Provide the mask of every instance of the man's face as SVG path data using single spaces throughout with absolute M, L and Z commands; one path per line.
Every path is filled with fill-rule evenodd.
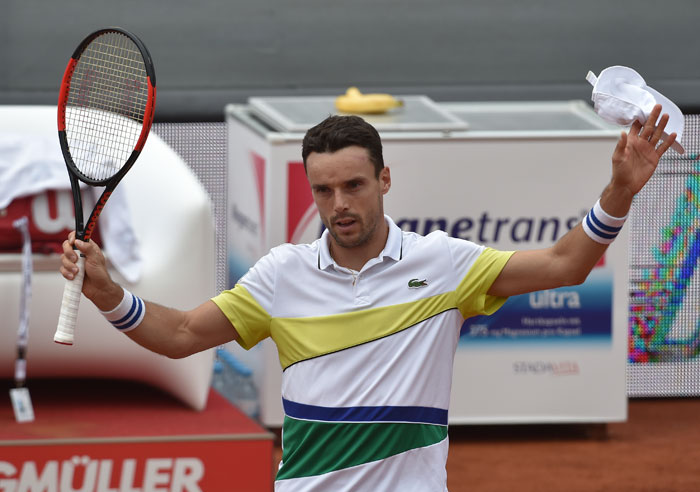
M 382 168 L 379 177 L 375 177 L 375 171 L 367 150 L 357 146 L 351 146 L 332 153 L 320 153 L 312 152 L 307 158 L 307 175 L 321 219 L 337 245 L 344 248 L 355 248 L 370 244 L 375 238 L 378 224 L 383 224 L 383 195 L 389 191 L 391 181 L 388 168 Z

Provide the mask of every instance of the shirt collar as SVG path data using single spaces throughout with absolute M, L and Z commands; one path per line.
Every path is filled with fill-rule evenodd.
M 393 221 L 389 216 L 384 215 L 385 222 L 388 226 L 388 237 L 384 248 L 378 257 L 382 260 L 388 257 L 396 261 L 400 260 L 402 256 L 402 231 Z M 324 270 L 335 264 L 329 250 L 329 244 L 330 234 L 326 228 L 321 236 L 320 241 L 318 264 L 319 269 Z

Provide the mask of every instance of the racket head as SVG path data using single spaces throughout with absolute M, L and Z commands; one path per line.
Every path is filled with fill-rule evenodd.
M 106 186 L 111 181 L 118 181 L 126 173 L 138 156 L 146 141 L 153 119 L 156 91 L 155 72 L 150 54 L 142 41 L 135 35 L 121 28 L 109 27 L 91 33 L 76 48 L 69 61 L 62 80 L 58 103 L 58 130 L 61 148 L 70 173 L 85 183 L 95 186 Z

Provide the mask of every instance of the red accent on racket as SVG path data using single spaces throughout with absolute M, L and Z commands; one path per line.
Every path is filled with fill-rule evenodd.
M 62 81 L 58 103 L 58 131 L 60 144 L 69 174 L 74 202 L 76 225 L 76 239 L 89 240 L 99 216 L 112 192 L 137 159 L 145 143 L 152 124 L 156 93 L 155 71 L 148 49 L 136 36 L 120 28 L 112 27 L 93 32 L 80 43 L 69 60 Z M 80 255 L 77 265 L 79 270 L 74 279 L 66 281 L 57 330 L 54 337 L 54 342 L 72 345 L 84 275 L 84 257 Z M 84 227 L 80 182 L 93 186 L 105 186 L 103 192 Z

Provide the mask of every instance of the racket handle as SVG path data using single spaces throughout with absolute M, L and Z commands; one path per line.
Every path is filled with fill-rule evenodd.
M 54 336 L 54 341 L 61 344 L 72 345 L 74 340 L 74 333 L 82 291 L 85 269 L 84 270 L 85 257 L 79 254 L 78 260 L 76 264 L 78 271 L 73 280 L 66 279 L 57 329 Z

